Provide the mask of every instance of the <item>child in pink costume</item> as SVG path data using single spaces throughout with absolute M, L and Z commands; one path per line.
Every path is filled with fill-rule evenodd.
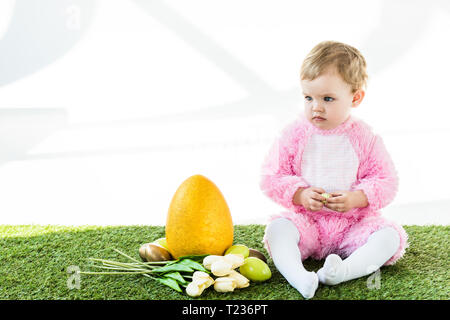
M 263 164 L 263 172 L 260 186 L 264 193 L 287 210 L 270 217 L 266 229 L 263 241 L 278 270 L 305 298 L 312 298 L 319 282 L 329 285 L 333 285 L 372 273 L 383 265 L 392 265 L 403 255 L 408 245 L 406 232 L 401 226 L 382 217 L 379 210 L 391 203 L 397 191 L 398 178 L 392 161 L 381 139 L 365 122 L 350 115 L 351 109 L 359 105 L 364 95 L 363 87 L 367 78 L 364 59 L 357 49 L 342 43 L 327 41 L 316 46 L 305 60 L 302 67 L 302 87 L 305 97 L 305 113 L 286 127 L 269 152 Z M 323 268 L 316 273 L 305 271 L 301 262 L 309 257 L 319 260 L 327 258 Z M 322 197 L 325 192 L 331 194 L 331 198 Z M 276 258 L 273 251 L 276 246 Z

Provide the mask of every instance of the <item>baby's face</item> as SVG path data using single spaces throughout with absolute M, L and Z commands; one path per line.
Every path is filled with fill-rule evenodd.
M 335 128 L 347 120 L 351 113 L 351 109 L 358 106 L 361 102 L 364 96 L 364 90 L 359 90 L 355 93 L 351 93 L 351 86 L 343 80 L 334 68 L 330 68 L 314 80 L 301 80 L 301 85 L 304 97 L 305 115 L 310 122 L 318 128 L 327 130 Z

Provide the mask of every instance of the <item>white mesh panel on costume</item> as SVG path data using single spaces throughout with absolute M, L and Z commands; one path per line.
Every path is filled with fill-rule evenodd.
M 341 190 L 348 191 L 352 184 L 356 180 L 359 163 L 358 157 L 346 135 L 325 135 L 313 134 L 306 145 L 302 156 L 301 167 L 301 175 L 307 181 L 310 186 L 318 187 L 322 188 L 329 193 Z

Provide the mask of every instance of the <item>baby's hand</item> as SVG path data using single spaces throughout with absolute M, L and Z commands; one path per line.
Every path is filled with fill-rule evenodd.
M 363 207 L 367 206 L 367 199 L 363 192 L 358 190 L 353 192 L 351 191 L 342 191 L 331 193 L 331 197 L 326 200 L 325 206 L 330 209 L 335 211 L 342 212 L 346 212 L 354 208 L 359 207 Z
M 331 197 L 327 199 L 325 203 L 325 207 L 332 210 L 340 212 L 346 212 L 354 208 L 355 207 L 354 196 L 352 192 L 348 191 L 338 191 L 340 192 L 335 192 L 331 193 Z
M 296 192 L 294 196 L 294 204 L 301 204 L 306 210 L 313 211 L 318 211 L 322 209 L 324 205 L 325 198 L 320 194 L 325 193 L 324 189 L 316 187 L 310 187 L 305 189 L 301 189 Z

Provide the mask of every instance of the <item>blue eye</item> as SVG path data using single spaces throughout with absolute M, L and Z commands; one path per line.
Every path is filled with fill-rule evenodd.
M 326 102 L 330 102 L 334 101 L 334 98 L 330 97 L 324 97 L 324 99 Z
M 312 98 L 308 96 L 305 96 L 305 100 L 310 101 L 312 100 Z

